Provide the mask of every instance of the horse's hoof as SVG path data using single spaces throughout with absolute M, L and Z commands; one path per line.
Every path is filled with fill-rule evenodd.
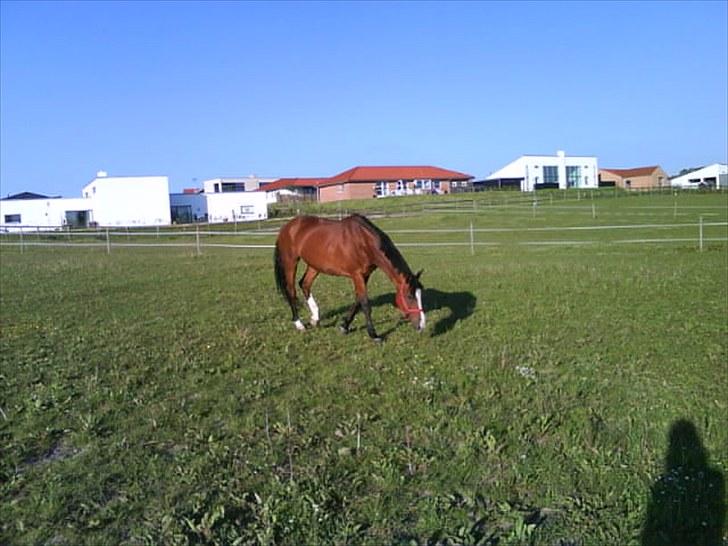
M 310 321 L 310 326 L 314 328 L 315 328 L 319 325 L 319 321 Z
M 305 325 L 299 320 L 295 320 L 294 323 L 295 328 L 299 331 L 304 331 L 306 330 Z
M 339 326 L 339 330 L 341 334 L 346 335 L 349 333 L 349 329 L 343 326 Z
M 378 336 L 371 338 L 374 343 L 379 344 L 383 343 L 384 339 L 382 337 Z

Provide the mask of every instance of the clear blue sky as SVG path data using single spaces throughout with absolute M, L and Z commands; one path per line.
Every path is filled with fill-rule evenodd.
M 436 165 L 483 177 L 523 154 L 549 154 L 561 149 L 572 155 L 597 155 L 601 167 L 628 167 L 659 164 L 668 172 L 726 160 L 728 145 L 728 2 L 704 2 L 339 2 L 205 3 L 187 2 L 0 2 L 0 194 L 30 191 L 72 197 L 101 169 L 112 175 L 167 174 L 174 191 L 218 176 L 328 176 L 357 165 Z

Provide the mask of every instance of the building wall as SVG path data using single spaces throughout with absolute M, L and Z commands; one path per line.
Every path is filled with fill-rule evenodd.
M 92 221 L 101 226 L 148 226 L 167 225 L 171 224 L 169 185 L 167 176 L 109 177 L 100 172 L 95 179 L 84 187 L 82 191 L 84 197 L 91 201 Z
M 642 176 L 627 177 L 622 179 L 623 187 L 631 189 L 645 189 L 655 187 L 657 186 L 656 178 L 651 175 L 646 175 Z
M 553 156 L 543 155 L 533 155 L 523 156 L 488 176 L 486 180 L 523 178 L 521 191 L 533 191 L 537 184 L 547 183 L 545 167 L 556 167 L 557 179 L 559 189 L 566 189 L 570 187 L 579 188 L 598 188 L 598 172 L 597 158 L 593 156 L 567 156 L 562 151 Z M 567 167 L 578 167 L 579 173 L 574 185 L 569 187 L 567 179 Z
M 6 200 L 0 200 L 0 228 L 9 231 L 14 231 L 23 226 L 33 229 L 48 230 L 58 229 L 66 224 L 66 211 L 91 211 L 90 200 L 79 198 L 56 198 L 54 199 Z M 6 217 L 20 215 L 20 222 L 6 222 Z
M 319 188 L 319 201 L 323 203 L 343 200 L 358 199 L 370 199 L 374 197 L 374 184 L 371 182 L 357 182 L 353 183 L 336 184 Z
M 212 223 L 242 221 L 249 221 L 267 219 L 267 200 L 265 192 L 231 192 L 227 193 L 205 194 L 207 202 L 208 221 Z
M 193 194 L 170 194 L 170 206 L 175 207 L 190 206 L 191 222 L 200 221 L 214 223 L 218 223 L 267 219 L 267 200 L 265 192 L 230 192 L 226 193 L 208 194 L 203 193 Z
M 614 172 L 602 168 L 599 172 L 602 181 L 614 181 L 617 187 L 631 189 L 637 189 L 656 188 L 669 185 L 669 178 L 663 169 L 659 167 L 650 174 L 639 176 L 630 176 L 626 177 Z
M 377 197 L 377 187 L 378 183 L 372 182 L 354 182 L 322 187 L 319 190 L 319 198 L 320 202 L 329 202 L 352 199 L 368 199 Z M 430 193 L 431 189 L 421 189 L 415 188 L 415 184 L 413 180 L 407 180 L 402 188 L 397 181 L 386 181 L 386 196 L 413 195 L 420 195 Z M 450 180 L 440 182 L 439 193 L 449 193 L 452 189 Z M 464 182 L 463 188 L 467 187 Z
M 222 187 L 223 184 L 238 184 L 243 186 L 245 191 L 258 191 L 261 183 L 269 183 L 275 181 L 277 178 L 264 178 L 252 175 L 245 177 L 223 177 L 206 180 L 203 183 L 203 188 L 205 193 L 219 193 L 223 192 Z

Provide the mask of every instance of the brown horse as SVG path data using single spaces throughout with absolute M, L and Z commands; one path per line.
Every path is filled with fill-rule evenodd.
M 319 308 L 311 293 L 311 286 L 319 273 L 349 277 L 353 281 L 356 299 L 341 323 L 341 332 L 348 333 L 350 324 L 359 310 L 363 311 L 369 336 L 376 341 L 381 341 L 374 328 L 371 317 L 371 310 L 367 294 L 367 283 L 371 274 L 378 268 L 385 272 L 397 289 L 395 301 L 404 318 L 408 318 L 417 330 L 422 331 L 425 326 L 425 316 L 422 304 L 422 286 L 419 281 L 421 271 L 414 275 L 405 260 L 387 235 L 365 217 L 356 214 L 339 221 L 330 220 L 312 216 L 298 216 L 282 227 L 277 238 L 274 256 L 276 282 L 279 289 L 286 298 L 290 306 L 295 327 L 299 330 L 306 330 L 298 315 L 295 279 L 298 261 L 302 259 L 308 265 L 299 283 L 311 313 L 311 324 L 315 326 L 319 319 Z

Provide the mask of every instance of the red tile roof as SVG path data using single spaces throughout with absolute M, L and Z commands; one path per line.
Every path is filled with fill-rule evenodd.
M 604 170 L 618 175 L 624 178 L 644 176 L 648 176 L 652 174 L 657 169 L 661 167 L 657 166 L 648 166 L 646 167 L 640 167 L 628 169 L 619 169 L 603 168 L 600 170 Z
M 355 182 L 365 182 L 388 181 L 422 179 L 455 180 L 466 180 L 473 179 L 472 175 L 431 166 L 359 166 L 340 173 L 322 182 L 322 185 L 328 185 Z
M 282 178 L 273 182 L 261 185 L 261 190 L 266 191 L 272 191 L 294 187 L 315 187 L 321 184 L 326 179 L 322 178 Z
M 431 166 L 358 166 L 328 178 L 282 178 L 260 187 L 262 191 L 272 191 L 294 187 L 319 187 L 345 183 L 389 181 L 423 179 L 450 180 L 466 180 L 473 179 L 472 175 Z

